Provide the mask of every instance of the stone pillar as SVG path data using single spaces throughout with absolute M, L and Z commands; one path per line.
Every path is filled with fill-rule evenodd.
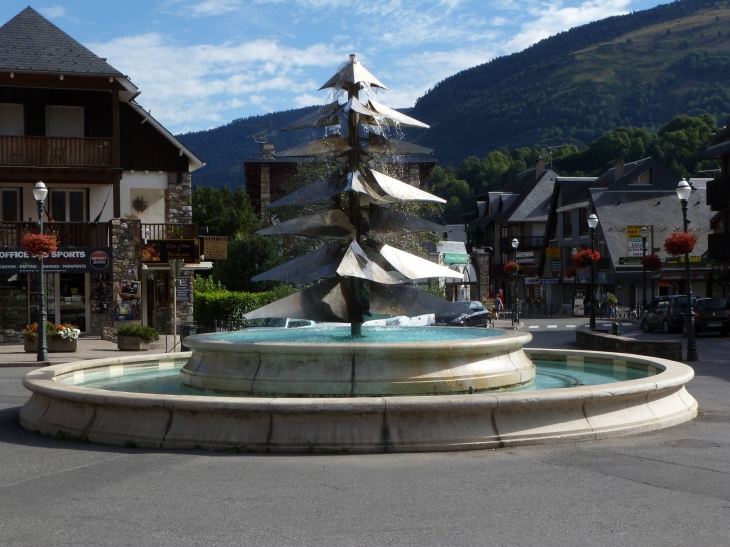
M 489 272 L 490 258 L 488 254 L 484 252 L 478 252 L 480 253 L 475 253 L 477 270 L 479 278 L 479 289 L 480 299 L 484 300 L 489 298 L 489 287 L 490 281 Z
M 171 224 L 188 224 L 192 223 L 192 200 L 191 173 L 168 173 L 168 188 L 165 194 L 165 222 Z
M 111 220 L 112 264 L 112 273 L 113 293 L 115 296 L 123 280 L 140 280 L 139 243 L 140 223 L 139 219 L 121 219 L 117 218 Z M 115 335 L 115 328 L 101 325 L 102 339 L 112 339 Z M 139 317 L 130 323 L 141 324 L 141 306 Z M 110 312 L 113 313 L 116 303 L 113 299 Z

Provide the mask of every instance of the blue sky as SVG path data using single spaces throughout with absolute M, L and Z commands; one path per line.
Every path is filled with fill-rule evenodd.
M 518 51 L 550 35 L 604 17 L 650 8 L 663 2 L 652 0 L 525 0 L 128 0 L 119 3 L 106 0 L 65 0 L 29 4 L 129 77 L 143 91 L 137 101 L 174 133 L 217 127 L 233 119 L 326 102 L 327 92 L 316 92 L 351 52 L 355 54 L 390 90 L 380 94 L 380 100 L 393 108 L 412 106 L 417 98 L 452 73 L 484 63 L 494 57 Z M 28 0 L 1 0 L 0 25 L 28 6 Z

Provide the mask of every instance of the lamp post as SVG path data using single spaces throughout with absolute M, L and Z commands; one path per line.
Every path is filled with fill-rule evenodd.
M 573 284 L 571 292 L 571 307 L 573 311 L 573 315 L 575 316 L 575 296 L 577 280 L 577 270 L 573 277 Z M 571 251 L 572 259 L 574 262 L 574 258 L 578 251 L 576 247 L 573 247 Z
M 695 339 L 695 333 L 694 312 L 692 304 L 692 295 L 689 253 L 685 253 L 686 285 L 686 296 L 687 300 L 686 309 L 687 349 L 686 361 L 694 361 L 698 360 L 697 349 Z M 689 221 L 687 217 L 687 207 L 692 188 L 685 179 L 681 179 L 676 191 L 678 197 L 681 203 L 683 218 L 683 224 L 684 232 L 687 233 Z
M 591 261 L 591 278 L 590 282 L 591 304 L 590 327 L 592 330 L 596 328 L 595 311 L 596 305 L 594 281 L 595 273 L 595 263 Z M 595 230 L 599 221 L 595 213 L 592 213 L 587 220 L 590 229 L 591 251 L 594 251 Z
M 519 312 L 518 308 L 519 302 L 518 295 L 517 274 L 517 270 L 515 267 L 514 274 L 514 283 L 513 304 L 512 325 L 514 326 L 515 323 L 519 325 Z M 516 255 L 519 242 L 517 238 L 513 238 L 511 244 L 514 250 L 515 254 L 515 263 L 517 263 L 517 257 Z
M 48 361 L 48 352 L 46 334 L 46 319 L 45 284 L 43 268 L 43 254 L 39 254 L 39 294 L 38 325 L 38 336 L 37 361 Z M 33 194 L 37 204 L 39 220 L 39 233 L 43 235 L 43 222 L 44 202 L 47 196 L 48 190 L 43 181 L 38 181 L 33 190 Z
M 642 238 L 642 243 L 643 257 L 646 257 L 647 248 L 647 241 L 648 229 L 646 226 L 642 226 L 640 231 Z M 643 289 L 642 312 L 646 309 L 647 305 L 646 286 L 646 267 L 643 263 Z

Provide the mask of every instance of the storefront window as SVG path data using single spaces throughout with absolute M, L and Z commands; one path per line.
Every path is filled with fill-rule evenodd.
M 76 325 L 82 332 L 86 332 L 86 276 L 83 274 L 59 274 L 60 279 L 59 284 L 59 301 L 60 323 L 69 322 Z
M 11 275 L 0 275 L 0 329 L 20 331 L 28 324 L 28 276 L 23 274 L 13 274 Z

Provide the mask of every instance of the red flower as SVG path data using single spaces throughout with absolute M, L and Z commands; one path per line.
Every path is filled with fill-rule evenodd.
M 504 265 L 503 268 L 504 273 L 508 275 L 512 275 L 521 270 L 521 269 L 520 265 L 513 261 L 511 261 Z
M 30 255 L 34 257 L 38 257 L 40 256 L 47 257 L 57 250 L 57 240 L 55 234 L 40 234 L 26 233 L 21 237 L 20 242 L 23 249 Z
M 575 276 L 576 272 L 576 268 L 572 267 L 568 267 L 567 269 L 566 267 L 564 274 L 566 278 L 572 278 Z
M 592 251 L 589 249 L 583 249 L 573 256 L 573 260 L 575 268 L 579 269 L 583 269 L 589 267 L 590 265 L 599 261 L 601 257 L 600 253 L 597 251 Z
M 677 256 L 691 253 L 695 246 L 697 241 L 697 236 L 691 233 L 681 232 L 679 233 L 675 233 L 665 239 L 664 248 L 667 252 L 669 254 L 673 256 Z
M 649 271 L 659 271 L 662 267 L 662 262 L 659 256 L 655 254 L 651 254 L 645 256 L 641 258 L 641 262 L 645 269 Z

